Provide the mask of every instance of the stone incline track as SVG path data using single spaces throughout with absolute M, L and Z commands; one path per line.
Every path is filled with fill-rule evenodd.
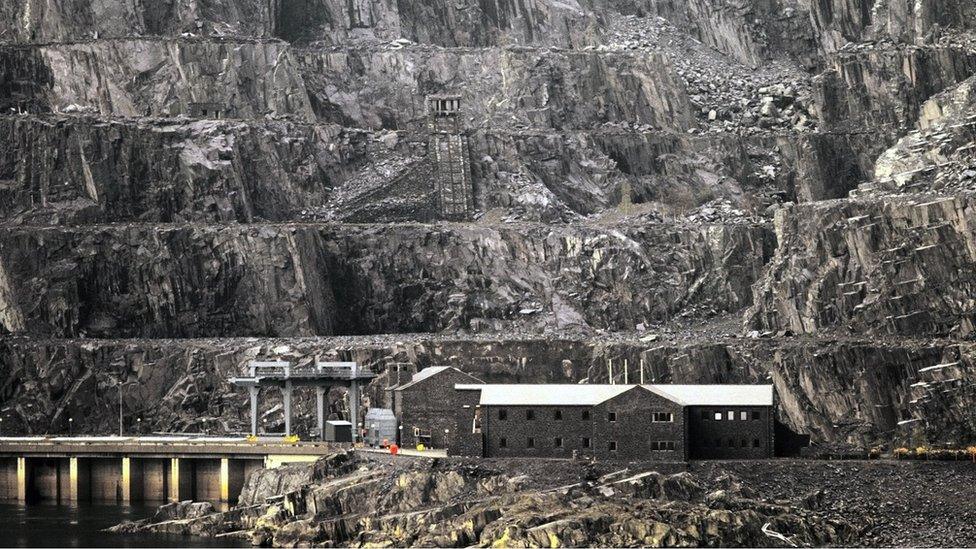
M 145 431 L 242 431 L 247 423 L 245 396 L 231 391 L 224 379 L 256 356 L 358 360 L 381 374 L 367 393 L 379 405 L 391 366 L 453 364 L 492 382 L 607 382 L 609 358 L 617 380 L 689 383 L 774 382 L 784 422 L 820 443 L 892 447 L 909 443 L 971 444 L 976 438 L 976 278 L 976 0 L 723 2 L 718 0 L 379 0 L 12 0 L 0 6 L 0 411 L 4 433 L 64 432 L 108 432 L 117 418 L 117 381 L 133 381 L 122 416 Z M 429 96 L 460 99 L 455 132 L 428 120 Z M 310 401 L 298 400 L 300 431 L 314 422 Z M 469 203 L 440 188 L 449 176 Z

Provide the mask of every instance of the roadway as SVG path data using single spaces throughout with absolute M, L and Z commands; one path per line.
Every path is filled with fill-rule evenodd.
M 253 441 L 243 437 L 219 437 L 192 435 L 165 435 L 161 436 L 82 436 L 72 437 L 56 436 L 0 437 L 0 456 L 66 457 L 83 455 L 88 456 L 110 456 L 122 454 L 146 457 L 167 457 L 177 455 L 204 457 L 291 455 L 315 456 L 328 454 L 337 450 L 352 447 L 347 443 L 309 441 L 289 442 L 277 437 L 261 437 Z

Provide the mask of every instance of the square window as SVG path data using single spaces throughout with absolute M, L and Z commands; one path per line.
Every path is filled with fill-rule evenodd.
M 748 444 L 746 439 L 741 439 L 740 442 L 740 446 L 741 448 L 745 448 L 748 447 Z
M 672 451 L 674 451 L 676 448 L 675 441 L 667 441 L 667 450 Z
M 718 421 L 723 419 L 723 414 L 720 412 L 715 412 L 714 415 L 714 419 Z
M 554 439 L 554 446 L 557 448 L 562 448 L 563 446 L 563 439 L 558 437 Z
M 557 420 L 562 420 L 562 412 L 560 409 L 556 409 L 554 412 L 554 419 Z
M 735 446 L 735 440 L 731 438 L 730 437 L 727 441 L 727 446 L 730 448 L 734 448 Z
M 753 439 L 753 444 L 752 444 L 754 448 L 759 448 L 760 446 L 760 439 L 756 438 L 757 439 Z
M 498 419 L 501 420 L 506 420 L 507 418 L 507 410 L 503 408 L 498 410 Z
M 590 442 L 590 438 L 584 436 L 581 440 L 581 444 L 583 448 L 590 448 L 591 444 Z
M 741 411 L 740 414 L 740 420 L 744 421 L 748 420 L 748 412 L 746 411 Z
M 581 413 L 581 419 L 585 421 L 591 420 L 590 419 L 590 412 L 588 409 L 584 409 Z
M 752 411 L 752 420 L 757 420 L 761 419 L 761 412 L 759 411 Z
M 499 439 L 499 447 L 502 448 L 506 448 L 507 446 L 507 439 L 503 437 Z
M 617 449 L 617 442 L 615 441 L 609 441 L 608 446 L 609 451 L 616 451 Z
M 614 412 L 609 412 L 608 415 L 608 421 L 611 422 L 615 422 L 616 420 L 616 413 Z
M 526 410 L 526 420 L 534 420 L 534 410 L 530 409 Z
M 529 448 L 533 448 L 535 447 L 534 442 L 534 438 L 532 437 L 528 437 L 527 440 L 526 447 Z
M 730 421 L 735 419 L 735 412 L 731 410 L 730 409 L 727 413 L 727 419 L 730 420 Z

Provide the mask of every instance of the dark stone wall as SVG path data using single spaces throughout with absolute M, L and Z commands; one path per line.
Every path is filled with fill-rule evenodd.
M 484 406 L 482 427 L 487 447 L 487 457 L 521 457 L 570 458 L 575 449 L 582 456 L 594 456 L 601 459 L 678 461 L 685 459 L 684 427 L 685 421 L 682 406 L 644 390 L 632 390 L 597 406 Z M 652 419 L 653 412 L 672 412 L 674 421 L 667 423 L 654 423 Z M 654 441 L 674 441 L 674 451 L 651 450 Z M 617 448 L 614 452 L 610 450 L 610 441 L 616 442 Z M 610 411 L 616 414 L 615 422 L 608 419 Z M 499 410 L 505 410 L 506 419 L 500 419 Z M 527 412 L 532 412 L 534 419 L 528 419 Z M 557 420 L 556 411 L 562 412 L 561 418 Z M 589 411 L 588 420 L 582 414 Z
M 455 410 L 454 414 L 455 422 L 454 432 L 456 434 L 452 439 L 452 443 L 448 450 L 448 455 L 455 455 L 477 457 L 484 457 L 484 435 L 487 431 L 487 423 L 486 410 L 482 410 L 479 405 L 481 390 L 466 390 L 464 391 L 456 391 L 455 400 Z M 481 432 L 474 432 L 472 428 L 475 414 L 479 409 L 482 413 Z
M 451 440 L 455 432 L 456 414 L 457 405 L 456 401 L 458 392 L 454 389 L 454 385 L 460 383 L 481 383 L 478 379 L 468 374 L 450 368 L 405 389 L 395 391 L 398 395 L 395 400 L 399 411 L 395 410 L 402 426 L 401 443 L 409 447 L 415 446 L 418 441 L 414 435 L 414 429 L 419 428 L 422 433 L 431 432 L 430 446 L 434 448 L 446 448 L 452 445 Z
M 685 446 L 685 414 L 682 406 L 645 389 L 635 388 L 593 407 L 592 416 L 594 429 L 593 452 L 598 458 L 609 459 L 681 461 L 687 458 Z M 652 450 L 653 441 L 673 441 L 675 450 L 671 451 Z M 673 417 L 673 422 L 652 422 L 654 412 L 671 412 Z M 616 451 L 610 450 L 610 442 L 616 442 Z M 609 421 L 609 413 L 615 413 L 615 421 Z
M 771 407 L 696 407 L 689 407 L 689 440 L 690 458 L 695 459 L 744 459 L 773 457 L 774 446 L 773 411 Z M 722 420 L 715 420 L 715 414 L 721 414 Z M 758 419 L 753 419 L 754 412 L 759 414 Z M 728 419 L 730 411 L 733 416 L 733 420 Z M 743 412 L 747 419 L 741 419 Z
M 583 445 L 583 437 L 593 439 L 593 421 L 582 419 L 582 412 L 590 408 L 583 406 L 483 406 L 483 416 L 487 416 L 487 426 L 483 420 L 487 457 L 519 457 L 570 458 L 574 449 L 583 454 L 590 453 Z M 505 410 L 507 416 L 504 420 L 499 418 L 499 410 Z M 555 419 L 556 410 L 562 411 L 562 419 Z M 562 439 L 562 447 L 556 447 L 556 438 Z M 527 419 L 527 414 L 531 410 L 534 419 Z M 533 443 L 529 446 L 530 437 Z

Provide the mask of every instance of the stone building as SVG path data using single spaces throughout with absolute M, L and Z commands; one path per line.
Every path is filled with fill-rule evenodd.
M 574 454 L 602 459 L 679 461 L 689 459 L 735 459 L 772 457 L 774 445 L 773 387 L 768 385 L 490 385 L 457 384 L 454 410 L 456 434 L 449 449 L 450 454 L 467 456 L 568 458 Z
M 399 444 L 407 446 L 414 446 L 419 443 L 434 448 L 448 448 L 455 428 L 455 400 L 458 392 L 453 387 L 458 384 L 482 383 L 479 379 L 456 368 L 444 366 L 431 366 L 417 372 L 410 381 L 390 388 L 392 408 L 400 423 Z

